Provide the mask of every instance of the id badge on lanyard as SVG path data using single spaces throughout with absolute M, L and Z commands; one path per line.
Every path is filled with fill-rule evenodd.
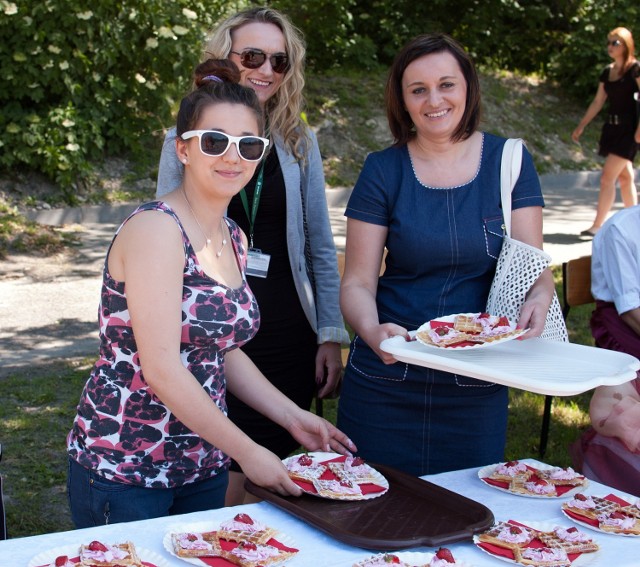
M 263 160 L 256 183 L 251 210 L 249 213 L 248 199 L 244 187 L 241 191 L 240 195 L 243 206 L 249 220 L 250 231 L 249 238 L 249 249 L 247 255 L 247 265 L 246 274 L 251 276 L 265 278 L 267 277 L 271 255 L 264 253 L 259 249 L 254 247 L 253 239 L 255 222 L 263 183 L 264 167 L 264 160 Z
M 246 274 L 252 276 L 264 278 L 267 277 L 269 265 L 271 257 L 269 254 L 265 254 L 259 249 L 253 248 L 249 248 L 247 255 L 247 263 Z

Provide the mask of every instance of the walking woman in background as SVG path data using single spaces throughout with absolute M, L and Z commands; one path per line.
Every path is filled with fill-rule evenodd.
M 602 226 L 615 201 L 617 180 L 620 186 L 622 200 L 625 207 L 635 206 L 638 202 L 634 178 L 633 161 L 640 142 L 640 124 L 635 96 L 640 90 L 640 64 L 634 56 L 634 42 L 631 32 L 622 26 L 612 30 L 607 36 L 607 52 L 613 61 L 601 72 L 597 93 L 579 124 L 572 134 L 572 139 L 577 142 L 586 127 L 600 111 L 608 99 L 608 114 L 602 129 L 599 145 L 599 155 L 606 157 L 602 172 L 596 216 L 591 227 L 581 232 L 582 236 L 593 237 Z
M 268 8 L 253 8 L 225 19 L 214 31 L 205 48 L 205 57 L 228 58 L 240 68 L 241 83 L 255 91 L 261 104 L 271 142 L 270 150 L 249 183 L 230 202 L 227 215 L 237 223 L 249 237 L 248 282 L 257 299 L 261 314 L 260 330 L 243 350 L 273 384 L 302 408 L 308 409 L 316 392 L 323 398 L 335 389 L 342 374 L 341 345 L 349 342 L 339 307 L 339 277 L 334 243 L 328 214 L 321 157 L 315 136 L 301 118 L 303 99 L 305 47 L 300 33 L 283 14 Z M 283 458 L 300 445 L 289 433 L 231 395 L 227 397 L 229 418 L 254 440 Z M 160 163 L 157 197 L 180 185 L 184 169 L 175 152 L 175 128 L 166 135 Z M 234 461 L 231 466 L 227 505 L 241 504 L 245 500 L 244 476 L 238 463 Z
M 68 493 L 74 524 L 79 528 L 218 508 L 224 506 L 229 455 L 239 462 L 250 480 L 282 494 L 301 494 L 278 457 L 243 434 L 225 415 L 227 390 L 283 427 L 310 450 L 353 450 L 346 437 L 325 420 L 300 408 L 270 384 L 239 347 L 254 337 L 260 319 L 258 306 L 246 282 L 247 238 L 234 222 L 224 216 L 231 198 L 250 180 L 269 143 L 263 135 L 263 114 L 254 91 L 238 84 L 240 73 L 227 59 L 206 61 L 196 69 L 195 90 L 183 99 L 178 114 L 176 152 L 185 169 L 182 183 L 162 200 L 143 204 L 126 219 L 115 235 L 105 261 L 100 307 L 100 355 L 84 388 L 68 440 L 69 464 Z

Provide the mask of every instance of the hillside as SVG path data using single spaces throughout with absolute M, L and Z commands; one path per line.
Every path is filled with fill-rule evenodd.
M 524 138 L 533 155 L 539 173 L 596 169 L 600 167 L 596 153 L 599 134 L 599 123 L 597 118 L 586 130 L 580 145 L 574 143 L 569 136 L 586 110 L 566 98 L 559 87 L 540 81 L 533 77 L 521 77 L 505 73 L 483 72 L 481 76 L 483 111 L 482 129 L 496 134 Z M 384 112 L 383 95 L 386 72 L 377 72 L 360 76 L 335 74 L 309 78 L 307 92 L 309 121 L 317 132 L 329 185 L 350 185 L 354 183 L 365 156 L 369 152 L 387 146 L 391 141 Z
M 523 137 L 534 157 L 539 173 L 598 169 L 600 165 L 596 152 L 599 133 L 598 118 L 584 133 L 581 146 L 571 142 L 570 135 L 585 110 L 566 99 L 559 88 L 531 77 L 520 77 L 505 73 L 483 72 L 481 76 L 483 103 L 483 129 L 496 134 Z M 381 70 L 357 74 L 340 72 L 308 77 L 306 90 L 308 121 L 317 133 L 324 160 L 328 186 L 352 186 L 368 152 L 386 147 L 391 141 L 384 112 L 383 95 L 386 72 Z M 158 133 L 156 144 L 151 144 L 147 164 L 132 164 L 122 159 L 112 158 L 97 166 L 93 176 L 74 193 L 77 204 L 143 200 L 153 196 L 163 133 Z M 0 177 L 0 214 L 6 213 L 6 205 L 17 205 L 18 209 L 64 205 L 61 191 L 39 175 L 26 172 L 12 172 Z

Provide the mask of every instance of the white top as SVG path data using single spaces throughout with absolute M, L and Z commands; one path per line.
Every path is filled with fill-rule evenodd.
M 216 525 L 242 511 L 288 536 L 286 541 L 301 551 L 287 563 L 287 567 L 351 567 L 355 563 L 375 553 L 344 544 L 270 504 L 261 503 L 183 515 L 49 534 L 39 536 L 0 541 L 0 567 L 26 567 L 34 556 L 56 547 L 84 543 L 96 539 L 109 543 L 131 540 L 138 546 L 160 556 L 163 561 L 161 567 L 185 567 L 189 564 L 169 554 L 163 547 L 163 538 L 171 527 L 205 522 Z M 482 503 L 491 509 L 496 519 L 505 521 L 511 519 L 523 522 L 551 522 L 566 528 L 574 526 L 595 538 L 601 550 L 583 560 L 589 567 L 637 567 L 638 538 L 602 534 L 581 528 L 564 516 L 560 507 L 562 499 L 525 498 L 502 492 L 486 485 L 478 477 L 478 467 L 423 477 L 425 479 Z M 456 558 L 476 567 L 497 567 L 501 562 L 478 549 L 471 541 L 446 545 Z M 634 497 L 591 481 L 584 494 L 602 496 L 614 493 L 630 502 L 636 501 Z M 433 548 L 420 547 L 409 551 L 434 553 Z M 526 459 L 523 461 L 535 465 L 537 461 Z M 578 561 L 576 567 L 584 564 Z
M 593 239 L 592 252 L 592 282 L 591 289 L 593 297 L 599 300 L 614 303 L 619 314 L 640 307 L 640 205 L 621 210 L 615 214 L 606 222 Z

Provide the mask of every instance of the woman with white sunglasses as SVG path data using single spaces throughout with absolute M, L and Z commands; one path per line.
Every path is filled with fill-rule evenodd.
M 592 237 L 597 233 L 607 218 L 616 198 L 616 181 L 619 185 L 624 207 L 634 206 L 638 203 L 634 177 L 633 163 L 640 141 L 640 125 L 637 98 L 640 87 L 640 64 L 634 56 L 634 42 L 631 32 L 622 26 L 612 30 L 607 37 L 607 52 L 612 61 L 601 73 L 596 94 L 581 121 L 572 134 L 572 139 L 577 143 L 584 129 L 595 117 L 608 101 L 608 114 L 602 127 L 598 153 L 605 158 L 600 184 L 600 188 L 596 216 L 591 227 L 581 232 L 581 236 Z
M 224 216 L 230 201 L 249 181 L 269 145 L 263 134 L 262 110 L 254 91 L 238 84 L 240 73 L 229 60 L 208 60 L 196 69 L 195 90 L 182 100 L 177 121 L 176 155 L 185 168 L 181 184 L 161 200 L 143 204 L 120 226 L 106 255 L 100 307 L 101 352 L 81 395 L 74 424 L 68 438 L 69 465 L 68 492 L 73 521 L 77 528 L 218 508 L 224 505 L 230 456 L 238 462 L 252 482 L 286 495 L 300 495 L 300 489 L 291 481 L 280 458 L 251 439 L 226 417 L 226 391 L 283 427 L 308 450 L 354 450 L 347 438 L 328 422 L 300 408 L 269 383 L 240 348 L 256 334 L 260 321 L 259 309 L 247 281 L 247 238 L 236 223 Z
M 240 68 L 241 83 L 256 92 L 264 114 L 271 143 L 267 155 L 244 190 L 232 199 L 227 213 L 249 236 L 249 284 L 258 301 L 262 316 L 260 332 L 243 349 L 268 379 L 302 408 L 309 409 L 316 391 L 321 398 L 335 391 L 342 374 L 341 345 L 349 342 L 339 307 L 339 275 L 327 207 L 321 157 L 315 136 L 301 118 L 303 99 L 305 47 L 300 33 L 283 14 L 269 8 L 255 8 L 230 16 L 215 29 L 205 48 L 205 57 L 228 58 Z M 231 395 L 228 400 L 230 419 L 253 439 L 284 458 L 299 446 L 296 440 Z M 181 182 L 183 167 L 175 153 L 175 133 L 172 128 L 166 136 L 159 167 L 157 197 L 173 189 Z M 245 501 L 244 476 L 238 463 L 232 461 L 227 505 L 236 505 Z

